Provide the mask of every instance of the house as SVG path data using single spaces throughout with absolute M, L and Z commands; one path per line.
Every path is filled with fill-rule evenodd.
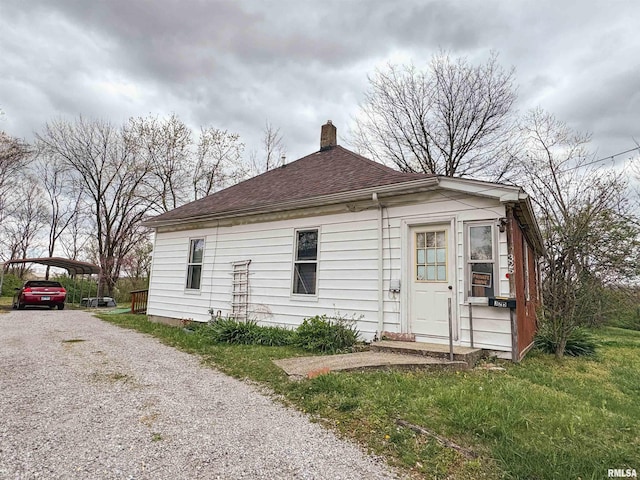
M 433 175 L 402 173 L 365 158 L 338 145 L 336 128 L 330 121 L 322 126 L 320 150 L 303 158 L 153 218 L 145 223 L 156 232 L 147 313 L 153 321 L 175 322 L 181 319 L 210 320 L 210 311 L 267 324 L 295 327 L 308 317 L 322 314 L 355 317 L 362 336 L 368 340 L 392 334 L 417 341 L 472 346 L 491 351 L 502 357 L 519 360 L 531 345 L 536 327 L 536 308 L 540 300 L 537 259 L 543 247 L 529 196 L 520 187 Z

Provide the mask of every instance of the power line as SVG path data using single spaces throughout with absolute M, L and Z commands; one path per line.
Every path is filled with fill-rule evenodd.
M 614 160 L 614 158 L 624 154 L 636 151 L 640 151 L 640 145 L 631 149 L 611 155 L 589 162 L 575 166 L 564 169 L 560 172 L 562 173 L 574 170 L 580 168 L 595 164 L 601 162 L 611 159 Z

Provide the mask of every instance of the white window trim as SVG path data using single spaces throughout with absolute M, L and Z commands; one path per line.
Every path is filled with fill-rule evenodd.
M 474 263 L 493 263 L 492 276 L 492 284 L 495 296 L 499 295 L 499 287 L 498 278 L 496 274 L 499 270 L 497 250 L 498 238 L 495 226 L 498 220 L 494 219 L 492 220 L 470 221 L 464 221 L 464 238 L 465 242 L 464 249 L 464 277 L 463 281 L 464 297 L 468 302 L 476 304 L 487 305 L 489 297 L 479 297 L 471 295 L 470 274 L 470 265 Z M 492 257 L 491 261 L 483 260 L 470 260 L 470 227 L 480 227 L 482 226 L 488 226 L 491 228 L 492 250 Z
M 185 273 L 184 284 L 184 293 L 194 295 L 199 295 L 202 290 L 202 284 L 204 269 L 204 265 L 206 249 L 206 236 L 196 236 L 194 237 L 189 237 L 187 247 L 187 259 Z M 187 288 L 188 281 L 189 277 L 189 267 L 193 265 L 201 265 L 200 284 L 200 288 L 196 289 L 191 288 Z M 191 246 L 193 240 L 203 240 L 203 255 L 201 263 L 191 263 Z
M 293 241 L 291 271 L 290 298 L 296 301 L 308 301 L 317 302 L 319 298 L 319 276 L 320 254 L 321 232 L 321 228 L 318 226 L 311 226 L 307 227 L 303 227 L 295 228 L 293 234 Z M 306 294 L 294 293 L 295 281 L 295 267 L 296 263 L 316 263 L 316 275 L 315 294 Z M 316 261 L 296 261 L 298 236 L 298 232 L 316 230 L 318 234 Z

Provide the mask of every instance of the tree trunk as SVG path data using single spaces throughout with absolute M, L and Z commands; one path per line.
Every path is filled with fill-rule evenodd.
M 568 334 L 564 333 L 562 333 L 560 338 L 557 344 L 556 345 L 555 354 L 555 358 L 560 361 L 563 357 L 566 346 Z

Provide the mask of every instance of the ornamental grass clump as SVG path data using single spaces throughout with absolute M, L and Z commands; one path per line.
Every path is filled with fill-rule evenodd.
M 590 331 L 582 327 L 576 328 L 568 335 L 564 351 L 565 355 L 574 357 L 585 356 L 594 356 L 597 347 L 597 343 L 595 338 Z M 555 354 L 557 349 L 557 340 L 558 336 L 553 334 L 549 327 L 543 327 L 538 332 L 534 340 L 534 346 L 538 349 L 549 354 Z
M 301 325 L 297 328 L 297 346 L 307 350 L 319 351 L 323 353 L 335 353 L 348 350 L 358 342 L 359 332 L 355 325 L 355 320 L 338 317 L 334 318 L 330 318 L 325 315 L 321 315 L 305 319 Z
M 324 353 L 334 353 L 346 351 L 358 342 L 359 332 L 355 326 L 355 320 L 339 317 L 329 317 L 323 315 L 305 319 L 301 325 L 295 330 L 276 326 L 261 326 L 254 320 L 243 321 L 232 318 L 214 318 L 203 328 L 199 332 L 215 343 L 275 346 L 297 346 L 306 350 Z
M 282 327 L 271 327 L 261 326 L 254 320 L 241 321 L 233 318 L 216 318 L 209 323 L 204 334 L 216 343 L 243 344 L 251 344 L 273 346 L 278 346 L 293 345 L 294 341 L 295 331 Z

